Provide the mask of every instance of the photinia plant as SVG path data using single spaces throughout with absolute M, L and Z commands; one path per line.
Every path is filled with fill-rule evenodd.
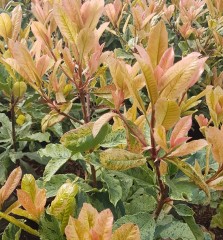
M 42 239 L 94 239 L 210 239 L 210 234 L 195 222 L 194 213 L 187 203 L 215 206 L 217 212 L 210 225 L 222 228 L 222 223 L 217 221 L 218 216 L 222 215 L 221 207 L 222 173 L 222 118 L 223 100 L 221 59 L 222 49 L 222 5 L 219 1 L 185 0 L 175 1 L 123 1 L 85 0 L 40 1 L 33 0 L 30 5 L 32 18 L 25 27 L 23 21 L 23 9 L 19 4 L 10 12 L 4 3 L 5 11 L 0 14 L 0 64 L 4 75 L 0 83 L 1 95 L 4 99 L 0 122 L 1 135 L 3 145 L 0 149 L 0 162 L 22 166 L 24 174 L 21 183 L 21 187 L 16 194 L 18 200 L 5 209 L 5 203 L 18 184 L 23 174 L 19 167 L 14 170 L 0 191 L 0 216 L 11 223 L 4 234 L 15 232 L 19 235 L 20 228 Z M 203 138 L 195 139 L 190 135 L 195 123 L 195 118 L 199 126 Z M 36 161 L 40 167 L 39 180 L 35 171 Z M 29 221 L 36 223 L 35 228 L 29 227 Z M 29 164 L 35 168 L 29 168 Z

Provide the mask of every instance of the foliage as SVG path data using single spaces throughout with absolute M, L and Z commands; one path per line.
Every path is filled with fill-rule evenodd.
M 222 139 L 223 133 L 223 115 L 222 64 L 223 44 L 222 21 L 223 3 L 219 0 L 125 1 L 86 0 L 34 1 L 2 1 L 0 5 L 0 144 L 0 217 L 11 223 L 2 229 L 2 239 L 9 239 L 12 235 L 18 240 L 24 231 L 41 239 L 99 239 L 103 240 L 160 239 L 211 239 L 210 229 L 205 229 L 196 223 L 193 210 L 189 206 L 199 204 L 216 208 L 216 212 L 211 221 L 211 228 L 222 227 L 223 153 Z M 190 135 L 197 122 L 201 137 Z

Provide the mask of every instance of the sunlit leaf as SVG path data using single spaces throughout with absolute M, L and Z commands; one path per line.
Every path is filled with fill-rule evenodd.
M 154 128 L 154 137 L 157 144 L 166 151 L 168 151 L 167 143 L 166 138 L 166 132 L 165 128 L 161 125 L 160 125 Z
M 77 34 L 77 27 L 75 23 L 71 21 L 71 20 L 64 10 L 60 4 L 54 4 L 53 9 L 53 14 L 56 22 L 61 32 L 64 36 L 65 37 L 71 42 L 76 42 Z
M 61 223 L 61 229 L 63 233 L 68 222 L 69 216 L 72 215 L 75 209 L 75 204 L 76 202 L 75 197 L 78 192 L 78 187 L 76 184 L 67 182 L 69 183 L 67 183 L 63 184 L 58 191 L 56 196 L 54 200 L 53 200 L 49 209 L 49 213 L 55 216 Z
M 140 66 L 144 76 L 148 93 L 152 104 L 155 104 L 158 98 L 158 92 L 157 83 L 154 74 L 149 56 L 143 56 L 147 54 L 145 50 L 142 48 L 138 46 L 137 47 L 138 52 L 139 50 L 140 58 L 136 53 L 135 56 Z
M 155 68 L 158 64 L 162 56 L 167 49 L 168 47 L 168 34 L 165 25 L 166 24 L 162 21 L 158 22 L 153 28 L 151 28 L 149 35 L 149 39 L 148 44 L 147 51 L 150 57 L 153 68 Z
M 111 239 L 114 240 L 140 240 L 140 234 L 138 226 L 130 223 L 125 223 L 127 224 L 124 224 L 116 230 L 115 231 L 113 234 Z
M 177 103 L 174 101 L 163 98 L 159 98 L 155 105 L 155 113 L 156 125 L 160 125 L 164 126 L 166 130 L 168 130 L 173 127 L 178 120 L 179 120 L 180 114 L 180 109 Z
M 12 30 L 12 24 L 10 16 L 6 13 L 1 13 L 0 16 L 0 36 L 2 36 L 6 42 L 7 40 L 8 42 L 8 38 L 11 38 Z
M 13 9 L 12 14 L 12 27 L 13 25 L 12 33 L 12 40 L 14 41 L 16 40 L 21 28 L 22 16 L 22 9 L 20 5 L 18 5 Z

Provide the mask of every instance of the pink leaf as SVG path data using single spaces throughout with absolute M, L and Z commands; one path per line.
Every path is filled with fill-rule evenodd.
M 179 139 L 183 138 L 188 132 L 192 125 L 192 116 L 186 116 L 182 118 L 181 118 L 175 126 L 172 132 L 170 139 L 170 145 L 171 147 L 175 147 L 179 144 L 177 144 L 177 139 L 179 142 Z

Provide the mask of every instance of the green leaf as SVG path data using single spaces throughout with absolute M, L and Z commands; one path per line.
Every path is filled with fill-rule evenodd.
M 193 216 L 184 216 L 183 218 L 184 220 L 188 225 L 193 234 L 196 239 L 197 240 L 201 240 L 206 239 L 204 235 L 204 233 L 200 227 L 199 228 L 198 223 L 197 225 Z
M 170 180 L 168 176 L 165 176 L 165 183 L 169 186 L 170 192 L 170 198 L 174 200 L 191 201 L 192 201 L 193 197 L 193 193 L 196 191 L 198 191 L 197 186 L 191 182 L 188 182 L 188 180 L 184 181 L 180 181 L 176 179 L 172 179 Z
M 117 58 L 124 59 L 128 59 L 126 60 L 131 59 L 129 60 L 135 59 L 133 55 L 127 52 L 123 49 L 119 48 L 118 48 L 114 50 L 115 55 Z
M 61 233 L 59 224 L 57 220 L 54 216 L 46 214 L 41 217 L 41 218 L 39 226 L 40 239 L 43 240 L 55 239 L 58 240 L 64 240 L 65 238 L 62 233 Z
M 123 129 L 118 129 L 120 130 L 113 131 L 108 134 L 107 135 L 103 141 L 100 145 L 101 147 L 108 148 L 116 147 L 117 146 L 123 144 L 125 145 L 127 143 L 126 140 L 126 131 Z
M 178 204 L 174 206 L 174 207 L 179 216 L 183 217 L 184 220 L 188 225 L 194 236 L 196 240 L 201 240 L 205 239 L 204 236 L 204 234 L 200 227 L 197 225 L 193 216 L 194 215 L 194 211 L 188 206 L 184 204 Z
M 100 160 L 103 166 L 108 169 L 115 170 L 125 170 L 143 165 L 146 163 L 146 159 L 143 155 L 139 154 L 132 153 L 128 151 L 121 149 L 109 149 L 100 153 Z
M 174 207 L 176 211 L 179 215 L 180 216 L 193 216 L 194 214 L 193 210 L 191 208 L 184 204 L 178 204 L 174 206 Z
M 219 227 L 217 228 L 223 229 L 223 202 L 221 203 L 220 204 L 217 210 L 217 214 L 212 217 L 211 223 L 211 227 L 214 228 Z
M 49 181 L 52 176 L 71 158 L 71 151 L 66 148 L 61 144 L 48 144 L 45 149 L 43 149 L 39 150 L 39 155 L 43 157 L 44 156 L 53 158 L 48 162 L 48 163 L 45 168 L 43 175 L 44 179 L 44 181 Z
M 10 223 L 6 228 L 2 236 L 2 240 L 18 240 L 20 239 L 21 229 L 13 224 Z
M 64 134 L 61 138 L 60 142 L 74 153 L 80 152 L 84 152 L 92 149 L 98 146 L 104 139 L 107 134 L 109 129 L 107 124 L 102 127 L 96 137 L 94 139 L 92 132 L 93 127 L 94 123 L 90 122 L 76 129 L 70 131 Z
M 61 159 L 61 158 L 65 159 L 65 158 L 69 159 L 71 156 L 71 152 L 66 148 L 62 145 L 60 144 L 51 144 L 53 143 L 49 144 L 44 148 L 46 149 L 41 149 L 40 148 L 39 153 L 41 157 L 44 156 L 53 158 L 57 159 Z
M 45 142 L 49 142 L 50 134 L 47 132 L 43 133 L 37 133 L 26 136 L 18 139 L 20 141 L 32 141 Z
M 154 219 L 151 214 L 150 214 L 147 212 L 142 212 L 132 215 L 127 215 L 117 220 L 114 225 L 114 230 L 115 230 L 123 224 L 128 223 L 132 223 L 137 224 L 140 230 L 141 238 L 141 240 L 154 240 L 154 236 L 156 224 Z
M 156 204 L 156 200 L 153 196 L 149 195 L 146 194 L 143 188 L 141 188 L 135 193 L 134 193 L 128 201 L 124 203 L 125 208 L 126 212 L 127 215 L 131 215 L 136 214 L 139 212 L 145 212 L 147 211 L 152 212 L 155 208 Z
M 109 198 L 111 202 L 115 207 L 117 203 L 122 197 L 122 189 L 120 185 L 120 183 L 118 179 L 114 178 L 114 175 L 109 173 L 110 172 L 103 171 L 102 176 L 102 178 L 105 182 L 108 188 Z
M 57 159 L 51 159 L 46 166 L 44 171 L 43 174 L 44 181 L 49 181 L 54 174 L 70 159 L 68 158 L 64 158 L 66 159 L 60 158 L 61 159 L 55 158 Z
M 210 195 L 209 188 L 202 177 L 198 174 L 194 168 L 186 162 L 177 158 L 167 158 L 166 160 L 171 163 L 175 165 L 186 175 L 198 186 L 205 192 L 208 198 L 208 202 L 210 199 Z
M 12 128 L 11 123 L 9 119 L 4 113 L 0 113 L 0 121 L 1 125 L 0 130 L 0 143 L 4 143 L 5 142 L 9 143 L 11 142 L 11 138 L 12 132 L 11 134 Z
M 186 223 L 183 223 L 178 221 L 174 221 L 168 225 L 166 225 L 160 233 L 160 237 L 164 239 L 178 240 L 180 239 L 185 240 L 196 240 L 196 239 L 193 234 L 189 227 Z
M 42 178 L 38 179 L 37 182 L 38 186 L 41 188 L 45 188 L 47 192 L 47 198 L 54 197 L 58 191 L 59 188 L 68 180 L 73 181 L 75 180 L 79 188 L 85 192 L 89 192 L 93 190 L 93 188 L 85 182 L 85 180 L 81 178 L 79 178 L 74 174 L 56 174 L 58 175 L 53 175 L 49 181 L 48 182 L 44 182 Z

